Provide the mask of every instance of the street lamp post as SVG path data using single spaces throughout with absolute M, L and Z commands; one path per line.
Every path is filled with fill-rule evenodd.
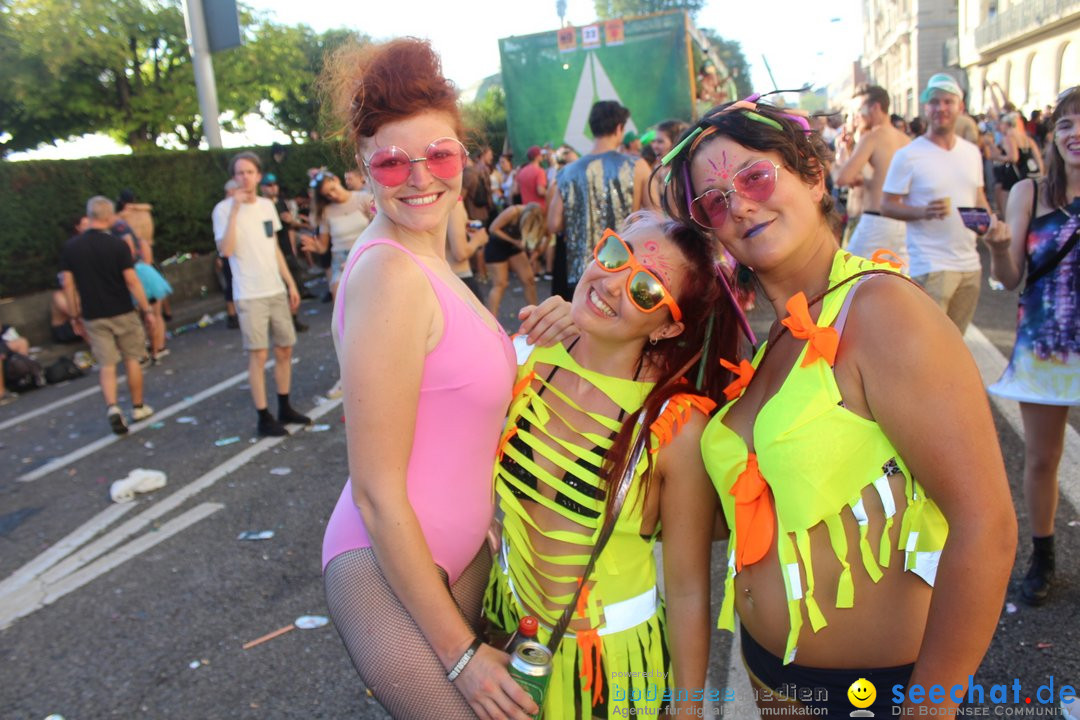
M 218 119 L 219 115 L 215 80 L 202 0 L 184 0 L 185 15 L 198 99 L 203 122 L 204 135 L 210 148 L 222 148 L 221 132 Z

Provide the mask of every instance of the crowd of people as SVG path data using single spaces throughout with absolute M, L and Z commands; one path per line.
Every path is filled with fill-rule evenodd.
M 946 74 L 931 79 L 922 97 L 926 129 L 914 139 L 891 124 L 887 91 L 870 86 L 857 93 L 857 133 L 828 142 L 822 121 L 755 96 L 713 107 L 697 123 L 663 122 L 643 138 L 627 130 L 630 111 L 614 100 L 597 101 L 588 116 L 593 145 L 578 156 L 533 146 L 520 168 L 481 145 L 468 151 L 453 91 L 428 43 L 404 38 L 339 57 L 333 68 L 357 162 L 370 181 L 376 213 L 346 259 L 333 316 L 333 332 L 342 372 L 350 474 L 325 532 L 322 565 L 330 614 L 365 685 L 394 717 L 525 718 L 613 717 L 662 711 L 665 689 L 703 687 L 709 654 L 709 560 L 717 537 L 729 542 L 721 626 L 741 633 L 742 651 L 760 705 L 811 704 L 829 716 L 848 716 L 851 683 L 963 685 L 978 667 L 994 633 L 1012 569 L 1018 525 L 985 389 L 962 337 L 979 296 L 977 237 L 991 250 L 994 277 L 1010 287 L 1027 271 L 1033 294 L 1021 306 L 1021 336 L 1009 370 L 994 390 L 1023 402 L 1029 455 L 1025 481 L 1035 547 L 1020 596 L 1034 606 L 1046 600 L 1052 583 L 1056 460 L 1068 405 L 1080 403 L 1075 312 L 1077 252 L 1068 245 L 1080 183 L 1080 92 L 1065 95 L 1052 113 L 1045 176 L 1015 182 L 1003 217 L 984 191 L 982 151 L 961 137 L 962 92 Z M 506 639 L 530 615 L 552 656 L 546 695 L 526 694 L 509 673 Z M 511 341 L 495 320 L 511 269 L 529 294 L 524 335 Z M 777 319 L 759 344 L 743 311 L 754 290 L 768 300 Z M 670 710 L 700 710 L 700 696 L 675 694 Z M 536 280 L 551 273 L 552 297 L 535 306 Z M 484 275 L 494 278 L 485 308 L 478 290 Z M 880 693 L 871 709 L 890 713 L 891 696 Z M 663 537 L 661 597 L 654 543 Z M 833 206 L 846 187 L 847 221 Z
M 710 651 L 710 562 L 715 540 L 726 540 L 728 561 L 719 624 L 738 635 L 757 704 L 779 712 L 804 704 L 829 717 L 848 717 L 851 684 L 964 686 L 977 670 L 997 627 L 1016 553 L 1018 523 L 986 391 L 963 338 L 978 304 L 982 274 L 977 242 L 987 245 L 993 280 L 1021 292 L 1016 346 L 1005 374 L 989 391 L 1019 402 L 1024 423 L 1024 497 L 1033 546 L 1019 596 L 1035 607 L 1052 598 L 1057 477 L 1069 407 L 1080 404 L 1080 90 L 1073 88 L 1031 122 L 1004 104 L 993 119 L 966 116 L 961 87 L 949 74 L 933 75 L 922 94 L 920 123 L 896 122 L 884 87 L 860 87 L 845 118 L 813 117 L 760 94 L 712 106 L 695 121 L 670 119 L 640 135 L 627 131 L 631 111 L 614 100 L 596 101 L 589 114 L 591 148 L 529 148 L 524 164 L 467 140 L 455 93 L 428 42 L 402 39 L 339 51 L 327 69 L 357 165 L 342 181 L 323 168 L 310 171 L 310 217 L 280 200 L 277 179 L 253 152 L 232 157 L 226 198 L 213 209 L 214 232 L 244 341 L 259 435 L 283 435 L 286 424 L 310 422 L 289 405 L 290 355 L 299 325 L 301 255 L 326 258 L 350 472 L 325 531 L 322 562 L 329 613 L 364 684 L 394 718 L 604 718 L 700 710 Z M 136 214 L 117 222 L 112 201 L 95 196 L 87 206 L 88 228 L 64 247 L 61 297 L 74 334 L 87 336 L 99 364 L 108 419 L 116 433 L 127 427 L 116 401 L 115 365 L 125 361 L 136 421 L 153 412 L 141 400 L 140 358 L 163 353 L 161 287 Z M 530 694 L 511 676 L 505 641 L 528 615 L 552 655 L 545 696 Z M 519 335 L 511 340 L 497 319 L 512 269 L 525 290 Z M 745 315 L 755 295 L 765 299 L 773 321 L 760 342 Z M 264 374 L 271 346 L 279 412 L 269 413 Z M 894 694 L 879 691 L 869 710 L 894 715 Z M 537 280 L 551 280 L 551 296 L 540 303 Z

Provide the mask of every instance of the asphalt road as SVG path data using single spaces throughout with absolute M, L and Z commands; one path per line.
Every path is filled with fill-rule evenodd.
M 118 440 L 109 433 L 95 375 L 26 394 L 0 411 L 0 675 L 0 717 L 39 720 L 55 713 L 65 718 L 384 718 L 384 712 L 365 693 L 333 627 L 294 629 L 248 650 L 241 646 L 305 615 L 326 615 L 320 568 L 321 536 L 347 472 L 341 407 L 322 396 L 338 377 L 329 332 L 329 305 L 305 301 L 301 317 L 312 329 L 299 337 L 293 371 L 293 405 L 320 414 L 316 426 L 283 439 L 257 440 L 239 335 L 221 322 L 174 337 L 166 364 L 146 371 L 146 397 L 158 414 Z M 1080 623 L 1076 620 L 1079 544 L 1077 507 L 1064 498 L 1058 514 L 1059 581 L 1050 605 L 1035 611 L 1019 603 L 1016 585 L 1026 565 L 1027 541 L 1022 542 L 1006 610 L 977 682 L 1011 684 L 1016 677 L 1027 692 L 1047 682 L 1080 684 Z M 1015 294 L 984 291 L 975 322 L 1001 354 L 1010 352 L 1014 328 Z M 139 467 L 165 471 L 168 485 L 121 506 L 109 501 L 109 484 Z M 1019 497 L 1023 445 L 1017 430 L 994 408 L 1015 499 Z M 730 637 L 715 631 L 710 682 L 715 688 L 731 685 Z M 511 288 L 501 318 L 508 327 L 523 295 Z M 253 541 L 236 539 L 244 531 L 273 531 L 273 538 Z M 716 546 L 714 571 L 722 578 L 725 548 Z M 1021 538 L 1029 533 L 1020 503 Z M 731 716 L 742 717 L 741 705 L 727 708 Z M 1062 467 L 1075 478 L 1080 467 Z

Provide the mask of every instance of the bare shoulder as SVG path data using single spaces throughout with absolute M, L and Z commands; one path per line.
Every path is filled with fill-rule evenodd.
M 686 473 L 678 472 L 692 462 L 701 463 L 700 443 L 702 435 L 709 419 L 705 413 L 692 410 L 681 417 L 676 427 L 671 428 L 672 435 L 669 442 L 665 444 L 659 454 L 658 461 L 659 467 L 665 478 L 673 479 L 681 476 L 685 477 Z
M 845 345 L 854 342 L 856 355 L 861 359 L 875 361 L 887 357 L 893 358 L 902 355 L 908 358 L 919 357 L 919 352 L 950 339 L 962 344 L 959 334 L 950 320 L 919 286 L 903 277 L 892 273 L 884 273 L 867 278 L 861 282 L 852 301 L 844 334 Z M 904 353 L 897 353 L 898 342 L 905 348 Z
M 350 295 L 359 294 L 365 296 L 376 295 L 382 300 L 388 300 L 398 296 L 405 296 L 428 284 L 425 274 L 416 261 L 402 250 L 385 243 L 378 243 L 364 250 L 362 255 L 356 260 L 347 280 Z
M 1014 184 L 1009 193 L 1010 201 L 1014 195 L 1019 200 L 1024 202 L 1024 207 L 1029 209 L 1036 187 L 1036 180 L 1031 178 L 1026 178 Z

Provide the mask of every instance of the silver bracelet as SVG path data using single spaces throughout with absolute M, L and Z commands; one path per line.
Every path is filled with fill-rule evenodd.
M 481 640 L 474 638 L 473 642 L 463 654 L 451 670 L 447 674 L 447 680 L 453 682 L 464 670 L 482 644 Z

